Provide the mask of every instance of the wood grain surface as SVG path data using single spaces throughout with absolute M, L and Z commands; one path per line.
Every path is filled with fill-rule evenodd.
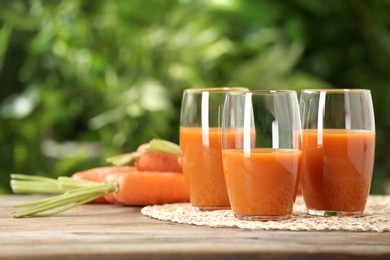
M 29 218 L 15 219 L 11 217 L 12 205 L 19 202 L 23 202 L 39 198 L 39 197 L 16 195 L 2 195 L 0 199 L 0 259 L 158 259 L 390 259 L 390 232 L 381 233 L 373 232 L 305 232 L 283 231 L 259 231 L 231 228 L 216 228 L 183 224 L 179 224 L 152 219 L 140 214 L 140 207 L 126 207 L 114 205 L 84 205 L 56 216 L 44 218 Z

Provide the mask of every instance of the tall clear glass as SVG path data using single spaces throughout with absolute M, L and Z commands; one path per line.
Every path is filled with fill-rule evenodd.
M 185 176 L 189 190 L 191 204 L 196 209 L 200 211 L 205 211 L 223 209 L 230 209 L 230 205 L 226 189 L 222 166 L 221 149 L 221 124 L 223 107 L 226 95 L 229 91 L 236 90 L 243 90 L 246 88 L 234 87 L 227 87 L 223 88 L 202 88 L 186 89 L 183 94 L 180 122 L 180 143 L 182 159 L 183 172 Z
M 301 126 L 298 101 L 296 91 L 266 91 L 230 92 L 227 97 L 224 110 L 222 128 L 222 150 L 223 166 L 228 193 L 233 213 L 238 219 L 267 221 L 268 220 L 280 220 L 289 218 L 292 212 L 299 178 L 301 158 L 301 146 L 300 134 Z
M 358 89 L 307 89 L 302 91 L 300 99 L 300 104 L 302 123 L 302 159 L 301 188 L 307 208 L 308 214 L 322 216 L 332 215 L 343 216 L 362 216 L 370 190 L 374 164 L 375 144 L 375 126 L 373 104 L 370 90 Z

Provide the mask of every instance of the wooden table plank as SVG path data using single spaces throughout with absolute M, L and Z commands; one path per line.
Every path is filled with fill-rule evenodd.
M 9 195 L 0 197 L 0 259 L 43 259 L 47 258 L 66 259 L 126 259 L 130 257 L 138 259 L 170 259 L 174 258 L 185 259 L 216 259 L 220 258 L 229 259 L 244 258 L 259 259 L 289 259 L 293 258 L 311 259 L 390 259 L 390 232 L 383 233 L 369 232 L 305 232 L 248 230 L 233 228 L 215 228 L 173 223 L 151 219 L 142 215 L 139 207 L 125 207 L 113 205 L 84 205 L 56 216 L 45 218 L 31 218 L 15 219 L 11 217 L 12 204 L 38 198 L 30 196 Z

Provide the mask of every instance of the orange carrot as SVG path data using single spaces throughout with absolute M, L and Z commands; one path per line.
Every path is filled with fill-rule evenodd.
M 118 166 L 123 165 L 130 165 L 134 164 L 139 171 L 145 171 L 168 172 L 175 172 L 182 173 L 182 167 L 180 161 L 180 147 L 176 144 L 164 140 L 154 139 L 147 143 L 143 144 L 139 146 L 135 152 L 124 154 L 118 155 L 107 159 L 108 162 Z
M 96 182 L 104 182 L 107 176 L 113 173 L 124 173 L 130 171 L 134 171 L 136 167 L 130 166 L 102 166 L 104 167 L 99 167 L 93 168 L 86 170 L 77 172 L 72 175 L 72 178 L 86 180 Z
M 77 172 L 72 175 L 72 178 L 80 180 L 85 180 L 95 182 L 104 182 L 106 181 L 106 177 L 111 174 L 121 174 L 132 171 L 136 170 L 136 168 L 132 166 L 107 166 L 103 167 L 99 167 L 86 170 Z M 91 203 L 101 204 L 105 204 L 110 202 L 105 199 L 104 196 L 102 196 L 90 202 Z
M 189 195 L 180 162 L 180 147 L 176 144 L 166 141 L 153 139 L 148 144 L 142 145 L 133 153 L 116 156 L 106 160 L 115 166 L 100 167 L 78 172 L 69 177 L 59 177 L 55 180 L 45 177 L 32 176 L 17 174 L 11 175 L 11 183 L 14 191 L 25 192 L 31 191 L 38 192 L 43 190 L 47 191 L 64 192 L 63 194 L 51 198 L 13 205 L 16 207 L 31 207 L 24 210 L 13 212 L 13 217 L 36 216 L 50 216 L 55 215 L 82 204 L 93 202 L 98 203 L 114 203 L 137 206 L 168 203 L 189 202 Z M 127 166 L 132 164 L 136 166 Z
M 114 192 L 109 192 L 111 193 L 108 193 L 103 196 L 106 201 L 113 204 L 123 204 L 116 199 L 115 194 Z M 111 173 L 105 178 L 105 182 L 110 183 L 116 183 L 116 179 L 118 176 L 124 174 L 122 173 Z
M 69 177 L 59 177 L 57 181 L 46 177 L 37 178 L 24 175 L 15 175 L 11 176 L 15 182 L 14 187 L 19 186 L 19 181 L 23 181 L 20 185 L 24 186 L 30 180 L 31 184 L 48 183 L 52 185 L 66 185 L 69 187 L 76 187 L 72 190 L 68 190 L 64 193 L 51 198 L 47 198 L 40 200 L 17 204 L 13 205 L 14 208 L 27 207 L 29 208 L 12 212 L 13 217 L 18 218 L 29 216 L 37 217 L 52 216 L 83 204 L 88 203 L 102 196 L 112 196 L 117 201 L 122 204 L 132 206 L 137 206 L 168 203 L 189 202 L 189 193 L 184 179 L 184 175 L 180 173 L 168 172 L 152 172 L 131 171 L 123 173 L 114 173 L 105 178 L 111 182 L 103 183 L 99 183 L 77 179 Z
M 115 176 L 111 181 L 117 183 L 119 186 L 119 192 L 113 193 L 113 197 L 119 202 L 125 205 L 138 206 L 156 204 L 187 202 L 189 201 L 189 194 L 183 174 L 172 172 L 149 172 L 134 171 Z
M 147 148 L 149 144 L 144 144 L 139 146 L 137 150 L 139 157 L 135 164 L 138 170 L 143 171 L 150 171 L 171 172 L 175 172 L 182 173 L 182 167 L 177 156 L 160 152 L 148 151 Z

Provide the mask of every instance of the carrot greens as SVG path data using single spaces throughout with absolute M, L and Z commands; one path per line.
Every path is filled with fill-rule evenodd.
M 156 152 L 173 155 L 176 156 L 180 156 L 180 146 L 172 142 L 160 139 L 153 139 L 147 144 L 146 149 L 147 151 Z M 126 153 L 110 157 L 106 159 L 107 162 L 112 164 L 116 166 L 120 166 L 127 165 L 131 164 L 137 161 L 140 157 L 141 156 L 139 152 L 133 152 L 129 153 Z
M 78 206 L 89 202 L 101 196 L 111 192 L 115 192 L 119 189 L 117 183 L 99 183 L 82 180 L 78 180 L 67 177 L 60 177 L 57 179 L 53 179 L 45 177 L 32 176 L 19 174 L 11 174 L 11 187 L 15 193 L 32 193 L 36 192 L 43 193 L 59 193 L 64 192 L 63 194 L 52 197 L 34 201 L 17 204 L 13 205 L 14 208 L 28 208 L 18 211 L 12 212 L 13 217 L 18 218 L 29 216 L 32 217 L 37 217 L 52 216 Z
M 110 157 L 106 159 L 106 162 L 113 164 L 111 165 L 120 166 L 129 165 L 135 162 L 140 156 L 141 155 L 137 152 L 133 152 L 129 153 L 121 154 Z
M 14 193 L 56 194 L 55 196 L 34 201 L 13 205 L 14 208 L 19 209 L 12 212 L 14 218 L 28 217 L 41 217 L 52 216 L 86 203 L 115 203 L 134 206 L 179 202 L 189 202 L 189 195 L 179 159 L 180 155 L 180 146 L 174 143 L 159 139 L 152 139 L 149 143 L 143 144 L 134 152 L 116 156 L 106 159 L 115 166 L 98 167 L 75 173 L 70 177 L 62 176 L 55 179 L 41 176 L 18 174 L 11 174 L 11 187 Z M 129 164 L 134 164 L 134 166 L 124 166 Z
M 60 177 L 56 179 L 41 176 L 18 174 L 11 174 L 11 180 L 10 184 L 12 189 L 14 193 L 28 193 L 51 194 L 57 194 L 61 193 L 78 188 L 94 185 L 97 183 L 88 183 L 84 180 L 76 181 L 69 177 Z
M 146 149 L 149 151 L 159 152 L 169 154 L 176 156 L 180 156 L 181 152 L 180 150 L 180 146 L 172 142 L 166 140 L 158 139 L 152 139 L 149 143 L 149 145 Z

